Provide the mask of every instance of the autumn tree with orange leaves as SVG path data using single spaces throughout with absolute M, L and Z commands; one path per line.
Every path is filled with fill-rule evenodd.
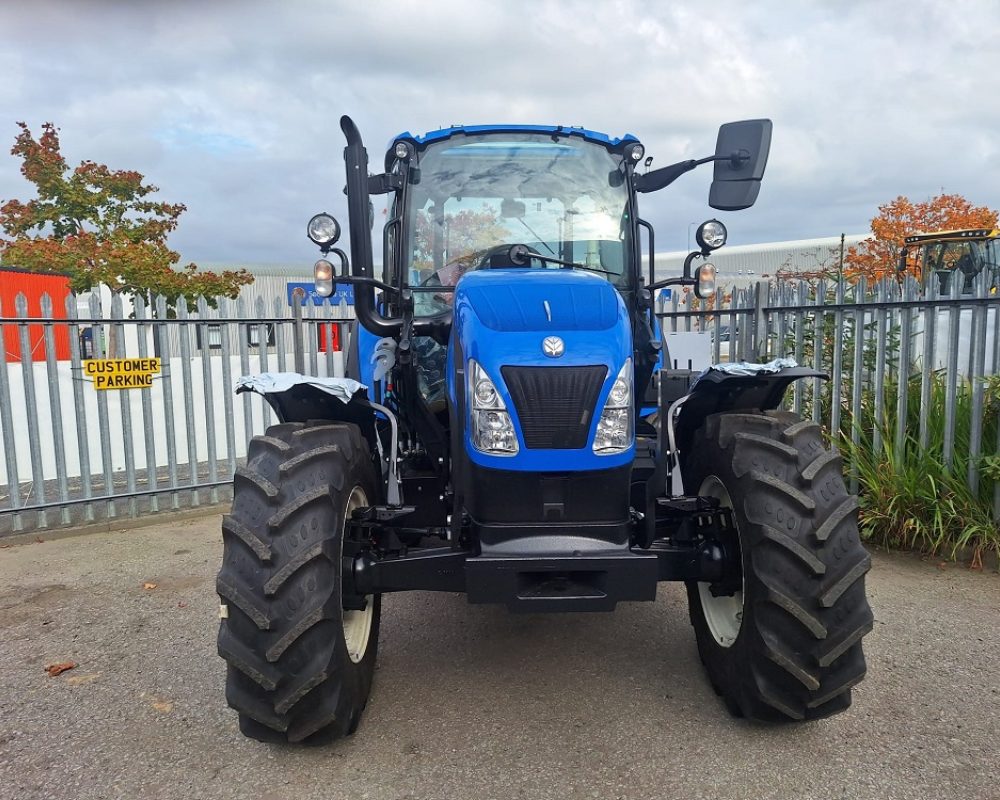
M 22 160 L 21 174 L 35 186 L 37 197 L 26 202 L 11 199 L 0 204 L 0 226 L 11 239 L 0 238 L 0 258 L 4 264 L 36 272 L 67 274 L 73 292 L 87 291 L 102 283 L 118 294 L 163 295 L 172 307 L 183 299 L 190 303 L 197 297 L 237 296 L 240 287 L 254 280 L 245 270 L 216 273 L 199 271 L 194 263 L 175 270 L 180 255 L 167 246 L 167 236 L 175 229 L 186 206 L 149 199 L 159 188 L 144 182 L 144 176 L 137 171 L 115 170 L 88 160 L 71 170 L 61 153 L 57 127 L 46 122 L 37 141 L 23 121 L 10 154 Z
M 879 213 L 871 222 L 872 236 L 855 247 L 850 247 L 845 256 L 845 276 L 853 283 L 863 276 L 870 282 L 898 274 L 898 259 L 906 236 L 939 231 L 978 228 L 994 228 L 997 224 L 998 212 L 983 206 L 975 206 L 960 195 L 943 193 L 926 201 L 915 203 L 903 196 L 879 207 Z M 907 263 L 907 271 L 919 278 L 920 266 L 915 256 Z

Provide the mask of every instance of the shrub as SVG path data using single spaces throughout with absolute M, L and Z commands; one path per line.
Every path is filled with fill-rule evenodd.
M 908 549 L 955 558 L 965 551 L 970 552 L 976 564 L 986 552 L 1000 553 L 1000 527 L 993 518 L 993 486 L 1000 476 L 1000 455 L 997 451 L 997 412 L 1000 407 L 1000 382 L 996 377 L 985 380 L 984 399 L 983 451 L 976 459 L 981 478 L 975 491 L 969 488 L 967 477 L 969 469 L 973 386 L 967 379 L 957 386 L 954 414 L 955 422 L 954 461 L 949 469 L 944 456 L 945 406 L 946 387 L 944 374 L 934 373 L 931 383 L 931 402 L 923 412 L 927 415 L 928 435 L 926 448 L 919 444 L 920 376 L 911 379 L 908 384 L 908 411 L 902 448 L 895 440 L 895 403 L 887 403 L 881 419 L 875 417 L 873 400 L 867 391 L 858 420 L 847 420 L 836 439 L 848 455 L 851 468 L 856 470 L 859 486 L 862 531 L 870 541 L 883 546 Z M 856 446 L 851 440 L 851 427 L 857 422 L 861 436 Z M 886 386 L 886 397 L 895 397 L 896 386 Z M 876 448 L 875 430 L 880 431 L 880 442 Z

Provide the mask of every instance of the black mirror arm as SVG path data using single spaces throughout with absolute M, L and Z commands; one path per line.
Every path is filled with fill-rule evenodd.
M 689 277 L 675 277 L 673 278 L 665 279 L 648 285 L 644 288 L 648 290 L 653 291 L 670 286 L 678 285 L 679 286 L 692 286 L 697 284 L 697 280 Z
M 385 173 L 377 175 L 368 175 L 368 193 L 380 195 L 399 190 L 403 187 L 403 175 L 392 173 Z
M 707 252 L 692 251 L 687 256 L 684 261 L 682 276 L 668 279 L 661 281 L 649 284 L 646 288 L 650 290 L 654 290 L 666 287 L 672 285 L 696 285 L 698 279 L 691 277 L 692 265 L 697 258 L 706 258 Z
M 374 278 L 363 276 L 337 276 L 334 281 L 336 284 L 348 284 L 366 286 L 370 286 L 390 294 L 401 295 L 401 290 L 397 287 L 392 286 Z
M 700 159 L 680 162 L 640 175 L 635 176 L 634 181 L 635 191 L 645 193 L 661 190 L 681 176 L 701 165 L 712 162 L 721 161 L 730 161 L 733 168 L 738 168 L 741 164 L 750 159 L 749 152 L 741 149 L 726 156 L 713 155 Z

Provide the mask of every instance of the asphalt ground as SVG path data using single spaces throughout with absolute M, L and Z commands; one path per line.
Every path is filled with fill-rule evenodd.
M 215 654 L 218 601 L 212 589 L 221 550 L 218 515 L 138 529 L 0 548 L 0 798 L 238 798 L 242 800 L 428 798 L 714 798 L 963 798 L 1000 798 L 1000 576 L 903 556 L 877 555 L 868 585 L 877 623 L 867 642 L 869 673 L 846 714 L 816 723 L 769 728 L 730 718 L 702 676 L 681 587 L 665 585 L 656 604 L 622 604 L 614 614 L 513 616 L 501 608 L 469 606 L 462 596 L 414 593 L 386 598 L 375 686 L 362 726 L 352 738 L 318 749 L 262 745 L 242 738 L 223 696 L 224 664 Z M 44 667 L 65 660 L 79 665 L 55 678 Z

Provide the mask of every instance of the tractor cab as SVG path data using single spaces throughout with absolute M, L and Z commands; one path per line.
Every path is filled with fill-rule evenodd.
M 952 280 L 960 280 L 959 293 L 963 295 L 973 294 L 977 277 L 984 273 L 988 289 L 996 293 L 1000 279 L 1000 230 L 988 229 L 964 229 L 911 235 L 905 238 L 904 247 L 900 254 L 900 270 L 918 274 L 924 286 L 943 295 L 952 294 Z

